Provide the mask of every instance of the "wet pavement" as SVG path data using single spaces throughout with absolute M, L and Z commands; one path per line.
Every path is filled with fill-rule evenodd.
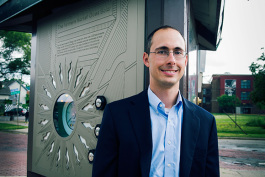
M 226 177 L 265 177 L 265 140 L 248 140 L 228 139 L 219 139 L 219 156 L 221 172 L 221 176 Z
M 222 165 L 227 166 L 231 168 L 234 166 L 238 169 L 239 168 L 244 167 L 244 169 L 256 169 L 265 170 L 265 140 L 235 140 L 220 139 L 219 142 L 219 151 L 220 161 L 224 164 Z
M 220 170 L 220 177 L 265 177 L 265 139 L 261 140 L 227 139 L 219 139 L 219 148 Z M 5 132 L 0 132 L 0 177 L 7 176 L 27 176 L 27 129 L 21 129 L 13 131 Z M 24 118 L 20 116 L 17 122 L 16 117 L 14 121 L 10 122 L 8 118 L 4 117 L 0 117 L 0 123 L 9 123 L 23 125 L 27 126 L 27 123 L 24 123 Z
M 243 151 L 250 152 L 264 152 L 265 154 L 265 139 L 254 139 L 250 140 L 244 139 L 219 139 L 218 144 L 219 142 L 219 149 L 230 149 Z

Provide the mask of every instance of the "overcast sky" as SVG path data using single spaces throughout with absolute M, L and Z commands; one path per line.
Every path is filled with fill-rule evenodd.
M 206 66 L 204 76 L 204 84 L 210 79 L 212 74 L 223 74 L 226 72 L 233 74 L 251 74 L 248 68 L 252 62 L 256 62 L 256 59 L 261 56 L 262 52 L 265 51 L 260 49 L 265 46 L 265 0 L 225 0 L 225 13 L 222 34 L 221 36 L 222 40 L 216 52 L 207 51 L 206 62 Z

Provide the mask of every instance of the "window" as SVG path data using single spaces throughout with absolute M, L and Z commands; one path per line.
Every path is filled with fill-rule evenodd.
M 76 111 L 75 104 L 73 99 L 69 94 L 65 93 L 61 94 L 63 95 L 60 95 L 56 102 L 55 102 L 53 114 L 53 118 L 54 126 L 58 134 L 62 137 L 68 137 L 72 132 L 75 126 L 76 118 Z
M 207 91 L 205 90 L 207 89 L 203 89 L 203 94 L 205 95 Z
M 249 98 L 250 92 L 241 92 L 241 100 L 249 100 Z
M 241 80 L 241 88 L 250 88 L 251 87 L 250 80 Z
M 234 79 L 226 79 L 225 82 L 225 94 L 229 96 L 236 95 L 236 80 Z
M 251 112 L 251 108 L 243 108 L 243 113 L 246 114 L 250 114 Z

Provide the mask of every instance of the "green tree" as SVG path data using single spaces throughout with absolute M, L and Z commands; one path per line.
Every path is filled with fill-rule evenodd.
M 251 70 L 253 77 L 254 75 L 254 90 L 252 91 L 250 96 L 253 103 L 256 104 L 259 109 L 264 110 L 265 108 L 265 61 L 265 56 L 263 51 L 262 55 L 256 60 L 260 63 L 256 63 L 252 62 L 253 63 L 249 66 L 250 72 Z M 263 47 L 262 49 L 264 49 Z
M 233 96 L 229 96 L 225 94 L 218 97 L 217 98 L 217 99 L 219 106 L 223 112 L 223 110 L 230 113 L 233 112 L 235 112 L 235 108 L 236 106 L 240 106 L 241 102 L 239 98 L 234 95 Z
M 27 33 L 20 32 L 8 31 L 0 30 L 0 80 L 8 80 L 14 77 L 16 73 L 20 73 L 22 74 L 29 75 L 30 73 L 31 47 L 31 34 Z M 18 52 L 22 54 L 22 57 L 16 57 L 14 56 L 15 52 Z
M 26 103 L 22 105 L 22 107 L 28 110 L 29 106 L 29 102 L 30 98 L 28 93 L 27 92 L 25 99 L 26 99 Z

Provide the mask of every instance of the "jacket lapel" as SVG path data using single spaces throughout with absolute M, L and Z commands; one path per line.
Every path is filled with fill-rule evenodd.
M 151 123 L 147 90 L 145 90 L 135 97 L 130 101 L 131 107 L 129 112 L 129 116 L 137 139 L 140 149 L 140 163 L 142 176 L 149 176 L 152 154 L 152 138 Z M 180 176 L 187 176 L 189 175 L 192 163 L 194 151 L 195 149 L 200 127 L 200 122 L 198 118 L 195 113 L 195 107 L 184 98 L 183 99 L 183 119 L 181 141 L 180 168 Z
M 180 163 L 180 176 L 189 176 L 190 171 L 192 163 L 194 151 L 195 149 L 198 136 L 200 127 L 200 122 L 198 117 L 196 116 L 195 111 L 195 107 L 185 99 L 183 97 L 183 122 L 182 127 L 181 144 Z
M 151 124 L 149 106 L 148 98 L 147 94 L 147 90 L 146 90 L 139 94 L 139 95 L 135 96 L 133 100 L 131 100 L 131 107 L 129 112 L 130 116 L 129 116 L 140 148 L 140 163 L 142 176 L 149 176 L 150 166 L 151 166 L 152 148 L 152 139 Z

